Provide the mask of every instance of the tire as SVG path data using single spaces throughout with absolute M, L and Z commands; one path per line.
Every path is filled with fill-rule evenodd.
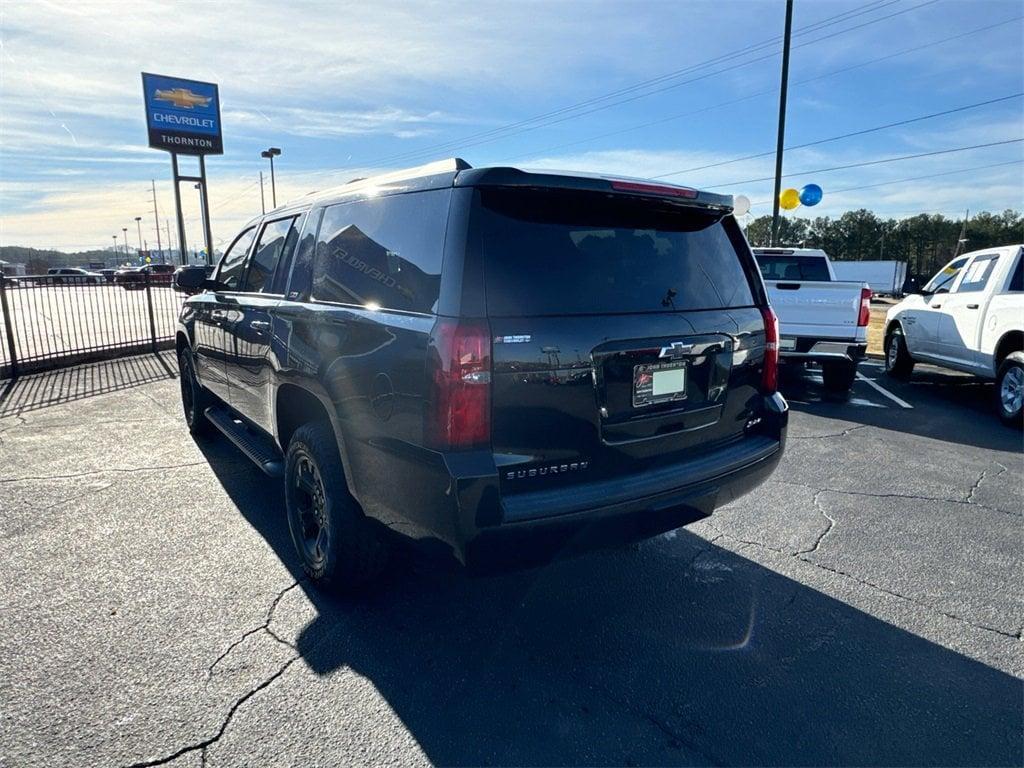
M 852 362 L 824 362 L 822 365 L 824 389 L 831 394 L 843 395 L 848 394 L 856 377 L 856 364 Z
M 995 398 L 997 412 L 1001 420 L 1006 425 L 1018 428 L 1024 427 L 1024 352 L 1018 351 L 1009 354 L 1000 365 L 997 373 Z
M 318 422 L 305 425 L 296 430 L 289 443 L 286 456 L 284 480 L 288 523 L 293 543 L 306 573 L 314 582 L 335 591 L 353 592 L 373 581 L 383 571 L 387 557 L 386 545 L 367 520 L 355 499 L 348 490 L 335 436 L 329 423 Z
M 904 336 L 901 328 L 897 326 L 890 331 L 886 338 L 885 349 L 885 369 L 887 374 L 899 379 L 907 379 L 911 376 L 915 363 L 907 348 Z
M 205 409 L 214 404 L 214 397 L 198 382 L 195 372 L 191 350 L 186 347 L 179 351 L 178 357 L 179 371 L 179 378 L 184 416 L 190 432 L 196 438 L 210 433 L 211 425 L 205 415 Z

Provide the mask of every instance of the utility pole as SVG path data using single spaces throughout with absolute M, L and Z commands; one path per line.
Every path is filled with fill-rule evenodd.
M 168 243 L 168 247 L 169 251 L 172 251 L 170 255 L 173 262 L 173 248 L 170 228 L 169 227 L 169 219 L 165 218 L 165 222 L 166 232 Z
M 792 24 L 793 0 L 786 0 L 786 9 L 783 50 L 779 111 L 776 161 L 773 202 L 773 213 L 770 245 L 774 247 L 777 243 L 779 224 L 779 197 L 781 189 L 784 144 L 790 49 Z
M 966 228 L 969 217 L 969 209 L 965 209 L 965 215 L 958 241 L 955 247 L 954 253 L 952 258 L 959 256 L 961 245 L 967 242 L 966 233 Z
M 155 191 L 155 180 L 151 179 L 152 198 L 153 206 L 154 219 L 156 231 L 158 250 L 161 254 L 161 261 L 162 259 L 162 244 L 161 244 L 157 205 Z

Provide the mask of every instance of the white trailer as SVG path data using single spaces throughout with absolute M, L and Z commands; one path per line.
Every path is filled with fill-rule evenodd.
M 833 260 L 832 264 L 837 280 L 867 283 L 874 295 L 902 296 L 907 272 L 907 263 L 900 261 L 845 261 Z

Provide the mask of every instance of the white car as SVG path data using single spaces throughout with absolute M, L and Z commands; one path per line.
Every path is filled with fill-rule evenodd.
M 972 252 L 955 258 L 934 276 L 919 293 L 909 296 L 888 311 L 885 328 L 886 371 L 896 377 L 909 377 L 916 362 L 920 361 L 974 374 L 996 382 L 996 406 L 1001 420 L 1019 427 L 1024 419 L 1024 281 L 1021 244 Z

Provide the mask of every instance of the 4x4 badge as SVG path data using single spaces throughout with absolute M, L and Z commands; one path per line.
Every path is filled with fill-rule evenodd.
M 687 353 L 691 352 L 693 348 L 693 344 L 687 344 L 677 341 L 668 346 L 661 348 L 659 358 L 667 358 L 673 360 L 678 360 L 683 358 Z

